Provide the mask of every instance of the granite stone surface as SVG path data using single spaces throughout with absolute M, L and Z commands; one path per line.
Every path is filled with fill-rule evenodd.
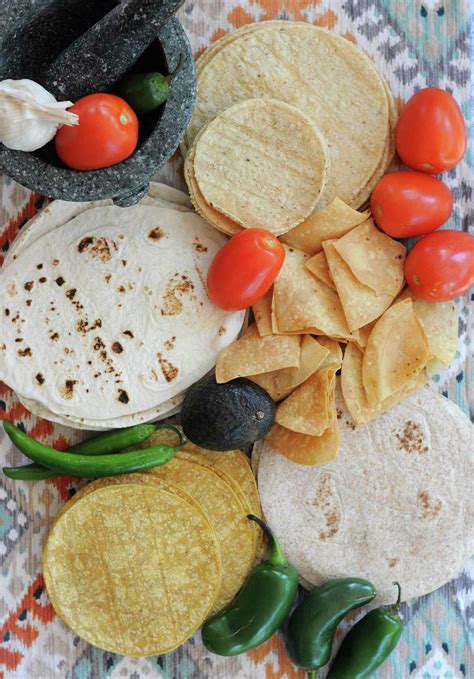
M 0 143 L 0 170 L 25 186 L 50 197 L 76 201 L 113 198 L 117 205 L 127 206 L 136 203 L 147 190 L 149 178 L 169 159 L 178 146 L 191 116 L 195 98 L 195 72 L 193 55 L 187 36 L 178 20 L 168 16 L 182 3 L 175 0 L 141 2 L 144 16 L 150 17 L 151 9 L 161 8 L 153 20 L 142 24 L 142 12 L 130 17 L 128 13 L 135 8 L 135 1 L 127 3 L 127 11 L 110 0 L 37 0 L 28 4 L 11 0 L 0 0 L 1 29 L 0 44 L 0 78 L 31 78 L 46 86 L 51 73 L 55 72 L 67 91 L 57 98 L 76 99 L 72 95 L 73 87 L 86 87 L 86 92 L 113 91 L 113 84 L 129 69 L 136 72 L 158 70 L 164 73 L 172 72 L 182 58 L 183 66 L 176 78 L 171 83 L 168 101 L 157 111 L 140 117 L 140 135 L 137 149 L 131 157 L 114 166 L 100 170 L 80 172 L 65 167 L 56 156 L 53 142 L 33 153 L 9 150 Z M 76 69 L 71 78 L 71 90 L 66 89 L 72 62 L 78 60 L 77 44 L 87 45 L 87 39 L 98 56 L 87 63 L 87 67 Z M 118 34 L 123 40 L 115 50 L 108 49 Z M 102 43 L 108 43 L 106 49 L 100 50 L 97 35 Z M 143 43 L 139 44 L 140 26 L 144 31 Z M 167 23 L 156 29 L 164 19 Z M 104 25 L 99 22 L 105 14 Z M 61 62 L 63 71 L 57 69 Z

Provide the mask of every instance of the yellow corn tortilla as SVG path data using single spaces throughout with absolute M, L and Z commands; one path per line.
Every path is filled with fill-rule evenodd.
M 274 305 L 279 331 L 284 333 L 291 332 L 306 332 L 350 339 L 351 336 L 338 295 L 335 291 L 315 278 L 305 267 L 308 256 L 301 251 L 285 246 L 286 256 L 283 266 L 274 284 Z
M 325 252 L 324 251 L 318 253 L 306 261 L 305 267 L 321 281 L 330 287 L 336 290 L 336 287 L 332 278 Z
M 339 370 L 342 364 L 343 356 L 341 348 L 339 342 L 335 340 L 328 337 L 322 336 L 318 336 L 317 340 L 320 345 L 327 349 L 329 353 L 320 366 L 322 368 L 332 365 L 335 365 Z
M 294 432 L 283 427 L 276 423 L 272 428 L 266 438 L 267 442 L 280 453 L 288 459 L 298 464 L 311 466 L 325 464 L 334 460 L 337 456 L 340 441 L 338 424 L 336 416 L 334 412 L 330 425 L 321 436 L 310 436 Z
M 273 294 L 273 287 L 271 287 L 263 297 L 262 297 L 253 304 L 252 308 L 255 320 L 260 337 L 265 337 L 273 334 L 272 321 L 271 315 Z
M 322 364 L 330 354 L 329 349 L 325 348 L 320 342 L 310 335 L 303 335 L 301 342 L 300 366 L 297 368 L 287 368 L 260 374 L 249 377 L 249 378 L 268 392 L 273 400 L 277 402 L 287 397 L 297 387 L 310 377 Z
M 268 372 L 277 368 L 298 367 L 300 362 L 300 336 L 294 336 L 274 335 L 263 338 L 259 336 L 256 324 L 251 324 L 244 336 L 229 346 L 219 354 L 216 366 L 216 382 L 221 383 L 240 377 L 245 377 L 263 372 Z
M 335 378 L 336 368 L 331 366 L 317 371 L 291 393 L 277 408 L 275 421 L 283 427 L 292 431 L 313 436 L 321 436 L 328 427 L 333 414 L 332 409 L 334 401 Z
M 381 316 L 384 311 L 389 307 L 395 297 L 386 293 L 378 295 L 369 287 L 363 284 L 355 277 L 350 268 L 340 255 L 337 249 L 338 240 L 330 240 L 323 243 L 324 250 L 332 277 L 350 330 L 355 331 Z
M 181 645 L 204 621 L 213 603 L 220 585 L 220 567 L 217 543 L 213 530 L 199 509 L 169 488 L 135 483 L 122 483 L 98 488 L 85 495 L 62 514 L 49 533 L 44 552 L 43 571 L 48 594 L 55 610 L 62 620 L 85 641 L 110 652 L 132 656 L 161 655 Z M 184 551 L 192 555 L 192 559 L 183 558 Z
M 245 228 L 264 228 L 277 235 L 284 233 L 304 220 L 317 205 L 326 183 L 328 160 L 325 141 L 315 123 L 299 109 L 276 99 L 256 98 L 243 101 L 225 110 L 210 122 L 197 140 L 194 155 L 194 175 L 206 203 Z
M 401 389 L 382 401 L 369 406 L 362 380 L 363 352 L 353 343 L 348 343 L 344 355 L 341 376 L 341 383 L 344 400 L 353 420 L 356 425 L 361 425 L 388 411 L 411 394 L 421 388 L 429 381 L 424 369 Z
M 412 301 L 408 299 L 397 303 L 390 307 L 376 323 L 369 337 L 364 355 L 362 375 L 363 383 L 369 405 L 379 403 L 408 385 L 425 367 L 430 356 L 429 345 L 423 328 L 414 311 Z
M 450 365 L 455 358 L 458 342 L 458 315 L 455 303 L 454 301 L 444 302 L 430 302 L 414 297 L 407 287 L 401 294 L 398 299 L 411 299 L 415 313 L 422 324 L 426 334 L 431 354 L 433 358 L 440 362 L 446 367 Z
M 344 260 L 360 283 L 371 288 L 377 296 L 390 295 L 394 298 L 402 289 L 404 282 L 404 267 L 406 248 L 399 242 L 391 238 L 377 229 L 371 218 L 336 241 L 334 246 L 340 256 Z
M 331 202 L 328 206 L 312 215 L 299 225 L 281 237 L 282 242 L 290 246 L 303 251 L 311 255 L 315 255 L 323 250 L 323 241 L 340 237 L 367 220 L 369 216 L 369 212 L 358 212 L 336 197 Z

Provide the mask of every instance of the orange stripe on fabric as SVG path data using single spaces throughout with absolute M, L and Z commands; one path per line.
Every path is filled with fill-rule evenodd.
M 31 218 L 36 214 L 37 210 L 35 204 L 41 194 L 36 193 L 32 193 L 28 201 L 17 215 L 13 218 L 2 232 L 0 236 L 0 248 L 1 250 L 7 241 L 11 243 L 14 239 L 21 224 L 27 219 Z

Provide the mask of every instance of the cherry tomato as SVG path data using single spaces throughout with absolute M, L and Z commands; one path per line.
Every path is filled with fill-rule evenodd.
M 445 184 L 438 179 L 423 173 L 412 171 L 399 171 L 385 175 L 377 184 L 371 196 L 371 204 L 372 214 L 379 227 L 386 233 L 395 238 L 402 238 L 416 236 L 432 231 L 446 222 L 453 210 L 453 200 L 451 191 Z
M 133 153 L 136 147 L 138 139 L 138 120 L 135 113 L 126 101 L 115 95 L 98 93 L 85 96 L 77 101 L 69 110 L 79 115 L 79 124 L 75 126 L 62 126 L 58 131 L 55 138 L 56 152 L 65 165 L 77 170 L 90 170 L 108 167 L 118 163 L 125 159 Z
M 282 266 L 285 256 L 284 248 L 273 234 L 263 229 L 252 228 L 244 230 L 230 239 L 215 256 L 209 270 L 207 279 L 208 291 L 211 299 L 216 306 L 226 310 L 241 310 L 249 307 L 265 294 L 273 283 Z
M 409 254 L 405 263 L 405 277 L 410 288 L 416 296 L 429 301 L 446 301 L 451 300 L 461 295 L 474 285 L 474 237 L 465 232 L 450 230 L 441 230 L 429 234 L 418 241 Z
M 461 111 L 456 101 L 449 92 L 436 88 L 425 88 L 414 94 L 406 104 L 400 116 L 396 130 L 396 148 L 400 157 L 405 164 L 414 169 L 431 174 L 435 174 L 455 167 L 460 161 L 465 153 L 467 140 L 465 124 Z

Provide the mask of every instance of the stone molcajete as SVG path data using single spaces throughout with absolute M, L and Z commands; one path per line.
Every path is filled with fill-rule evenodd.
M 171 17 L 184 0 L 123 0 L 120 4 L 113 0 L 39 0 L 33 4 L 27 0 L 0 0 L 0 80 L 29 78 L 40 83 L 59 99 L 75 100 L 87 94 L 102 91 L 114 92 L 114 87 L 125 73 L 156 71 L 169 74 L 182 61 L 182 69 L 171 83 L 168 101 L 156 111 L 140 116 L 140 134 L 137 149 L 131 157 L 114 166 L 99 170 L 80 172 L 66 168 L 57 157 L 53 142 L 33 153 L 10 150 L 0 144 L 0 169 L 24 186 L 48 196 L 73 201 L 113 198 L 116 204 L 124 206 L 134 204 L 147 192 L 149 178 L 170 158 L 181 140 L 193 109 L 195 96 L 195 74 L 193 54 L 186 34 L 177 19 Z

